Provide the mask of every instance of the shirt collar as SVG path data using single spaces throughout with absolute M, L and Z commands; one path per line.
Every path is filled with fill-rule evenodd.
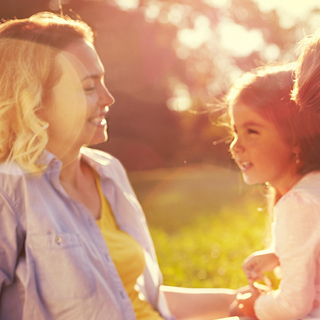
M 94 150 L 87 147 L 83 147 L 80 149 L 81 159 L 83 160 L 92 168 L 97 172 L 100 177 L 105 178 L 110 178 L 113 174 L 113 172 L 110 165 L 112 157 L 106 153 L 98 150 Z M 62 162 L 53 154 L 46 150 L 45 149 L 44 158 L 44 163 L 48 165 L 46 173 L 50 174 L 56 174 L 59 176 L 62 166 Z

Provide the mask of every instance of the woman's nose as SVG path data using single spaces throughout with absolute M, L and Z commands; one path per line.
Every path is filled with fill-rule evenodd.
M 112 95 L 109 91 L 106 86 L 103 85 L 102 92 L 100 94 L 100 105 L 103 107 L 110 107 L 115 101 L 114 97 Z

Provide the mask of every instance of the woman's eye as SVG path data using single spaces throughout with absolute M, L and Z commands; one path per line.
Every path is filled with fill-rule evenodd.
M 95 90 L 97 88 L 94 86 L 90 86 L 92 87 L 85 87 L 84 90 L 86 92 L 90 92 Z

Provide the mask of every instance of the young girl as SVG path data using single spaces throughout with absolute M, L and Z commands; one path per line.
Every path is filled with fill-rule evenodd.
M 236 308 L 232 310 L 231 315 L 244 316 L 262 320 L 320 319 L 320 170 L 320 122 L 316 112 L 320 104 L 314 105 L 312 113 L 303 105 L 299 105 L 292 101 L 290 95 L 293 85 L 295 64 L 283 66 L 272 66 L 260 68 L 243 76 L 232 88 L 227 97 L 229 122 L 234 134 L 234 139 L 231 145 L 231 153 L 242 173 L 244 181 L 248 184 L 267 184 L 274 192 L 274 221 L 272 226 L 273 240 L 271 248 L 251 254 L 244 262 L 243 268 L 252 286 L 251 294 L 239 295 Z M 278 290 L 258 290 L 253 282 L 262 278 L 264 272 L 272 270 L 280 264 L 281 269 L 281 282 Z M 297 89 L 300 90 L 298 78 Z

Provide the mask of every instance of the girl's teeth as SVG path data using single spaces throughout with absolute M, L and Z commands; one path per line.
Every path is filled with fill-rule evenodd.
M 241 164 L 243 169 L 246 169 L 251 166 L 251 163 L 249 162 L 242 162 L 242 164 Z

